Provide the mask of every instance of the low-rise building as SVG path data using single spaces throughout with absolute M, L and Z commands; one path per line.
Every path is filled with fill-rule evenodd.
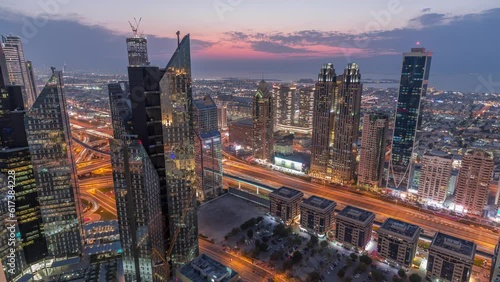
M 176 278 L 184 282 L 234 282 L 238 281 L 239 277 L 237 272 L 204 254 L 203 254 L 193 260 L 189 263 L 176 270 Z
M 371 212 L 351 206 L 347 206 L 337 215 L 336 222 L 336 235 L 335 233 L 336 240 L 348 246 L 353 246 L 359 248 L 364 249 L 370 240 L 375 214 Z
M 377 249 L 378 255 L 392 263 L 396 263 L 400 266 L 410 267 L 413 259 L 415 256 L 419 237 L 422 230 L 419 226 L 413 225 L 405 222 L 390 218 L 387 218 L 378 231 L 378 242 Z
M 439 281 L 462 282 L 468 282 L 471 275 L 476 249 L 476 243 L 439 232 L 434 235 L 429 251 L 426 277 L 433 281 L 439 278 Z
M 299 216 L 300 211 L 299 206 L 302 200 L 304 194 L 297 190 L 290 188 L 286 187 L 282 187 L 276 190 L 275 190 L 269 194 L 270 204 L 270 211 L 271 215 L 279 218 L 285 222 L 291 222 Z
M 301 226 L 310 232 L 314 233 L 320 236 L 324 236 L 328 231 L 332 230 L 334 226 L 335 213 L 336 202 L 323 198 L 314 195 L 303 201 L 300 205 Z

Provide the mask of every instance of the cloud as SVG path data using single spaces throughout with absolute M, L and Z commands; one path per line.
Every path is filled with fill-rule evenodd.
M 431 8 L 425 8 L 420 11 L 423 13 L 431 12 Z
M 279 54 L 286 53 L 310 53 L 310 51 L 306 49 L 302 49 L 298 48 L 290 47 L 282 44 L 265 41 L 257 41 L 251 43 L 253 50 L 262 52 L 271 53 L 281 53 Z

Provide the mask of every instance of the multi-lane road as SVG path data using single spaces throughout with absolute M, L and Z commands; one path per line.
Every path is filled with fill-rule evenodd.
M 389 217 L 405 221 L 420 226 L 426 231 L 434 232 L 441 231 L 464 239 L 473 241 L 478 245 L 478 249 L 485 252 L 492 253 L 495 246 L 498 243 L 499 235 L 485 229 L 474 227 L 441 217 L 437 217 L 425 212 L 421 212 L 407 207 L 384 201 L 383 199 L 365 196 L 350 192 L 342 188 L 335 188 L 319 184 L 315 184 L 274 171 L 269 170 L 256 166 L 243 163 L 228 162 L 224 164 L 224 172 L 243 178 L 250 178 L 259 179 L 264 184 L 273 187 L 287 186 L 304 192 L 305 196 L 317 195 L 338 202 L 339 206 L 352 205 L 371 211 L 375 213 L 378 221 L 383 221 Z

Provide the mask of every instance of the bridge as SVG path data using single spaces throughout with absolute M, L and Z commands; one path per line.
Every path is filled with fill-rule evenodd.
M 112 154 L 110 152 L 104 151 L 96 148 L 85 143 L 74 137 L 72 139 L 78 144 L 95 153 L 110 157 L 109 156 Z
M 231 179 L 238 182 L 238 188 L 241 189 L 241 183 L 242 183 L 253 186 L 256 188 L 256 193 L 259 194 L 259 189 L 261 189 L 268 192 L 272 192 L 277 189 L 254 181 L 239 177 L 227 173 L 223 173 L 223 177 L 227 179 Z

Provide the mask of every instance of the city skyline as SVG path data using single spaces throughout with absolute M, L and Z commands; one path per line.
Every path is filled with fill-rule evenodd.
M 483 55 L 493 52 L 498 43 L 494 37 L 482 37 L 473 30 L 488 30 L 500 21 L 500 9 L 495 4 L 484 1 L 471 7 L 463 2 L 454 6 L 452 11 L 443 12 L 443 4 L 412 4 L 396 2 L 391 10 L 385 5 L 372 4 L 359 11 L 359 17 L 354 17 L 352 25 L 338 24 L 330 28 L 320 19 L 311 19 L 304 26 L 299 26 L 287 18 L 276 25 L 274 20 L 265 20 L 260 24 L 248 24 L 248 17 L 236 17 L 250 7 L 246 2 L 240 2 L 241 6 L 231 7 L 227 13 L 232 16 L 220 20 L 212 3 L 200 19 L 213 18 L 210 23 L 222 28 L 209 32 L 201 32 L 202 27 L 194 28 L 184 20 L 176 21 L 176 26 L 158 29 L 167 22 L 160 22 L 153 12 L 149 17 L 146 8 L 139 9 L 136 15 L 125 14 L 110 18 L 112 24 L 92 18 L 94 13 L 84 14 L 80 11 L 71 14 L 81 2 L 72 2 L 58 7 L 59 15 L 41 20 L 32 18 L 35 7 L 27 9 L 22 5 L 16 8 L 5 4 L 1 13 L 6 14 L 0 25 L 0 33 L 20 35 L 26 42 L 27 54 L 32 55 L 35 66 L 62 65 L 66 62 L 69 69 L 90 71 L 123 73 L 126 51 L 123 40 L 132 33 L 127 22 L 143 15 L 141 27 L 148 39 L 150 60 L 154 65 L 164 65 L 166 55 L 175 48 L 176 37 L 168 36 L 178 30 L 189 30 L 192 35 L 194 64 L 193 69 L 193 78 L 211 78 L 228 76 L 261 77 L 262 73 L 268 78 L 290 80 L 306 77 L 313 77 L 318 64 L 334 59 L 344 64 L 355 62 L 363 69 L 365 78 L 376 78 L 380 77 L 397 79 L 398 59 L 400 53 L 419 42 L 440 55 L 434 66 L 434 74 L 429 84 L 446 90 L 490 91 L 500 76 L 492 61 Z M 56 29 L 59 36 L 81 35 L 71 41 L 64 41 L 43 57 L 38 56 L 33 47 L 44 50 L 49 42 L 57 35 L 48 31 Z M 477 49 L 464 64 L 459 64 L 454 58 L 472 48 Z M 295 3 L 288 8 L 292 11 L 299 10 L 304 3 Z M 266 24 L 274 26 L 270 31 L 264 31 L 260 25 Z M 27 32 L 26 23 L 33 23 L 34 31 Z M 262 4 L 257 4 L 267 14 L 270 9 Z M 469 40 L 464 41 L 460 34 L 468 34 Z M 469 45 L 479 40 L 484 43 L 479 45 Z M 344 4 L 339 4 L 338 11 L 346 8 Z M 43 8 L 36 11 L 43 15 Z M 78 46 L 87 46 L 82 51 Z M 75 50 L 84 55 L 77 56 Z M 36 25 L 40 20 L 45 24 Z M 305 18 L 311 17 L 305 13 Z

